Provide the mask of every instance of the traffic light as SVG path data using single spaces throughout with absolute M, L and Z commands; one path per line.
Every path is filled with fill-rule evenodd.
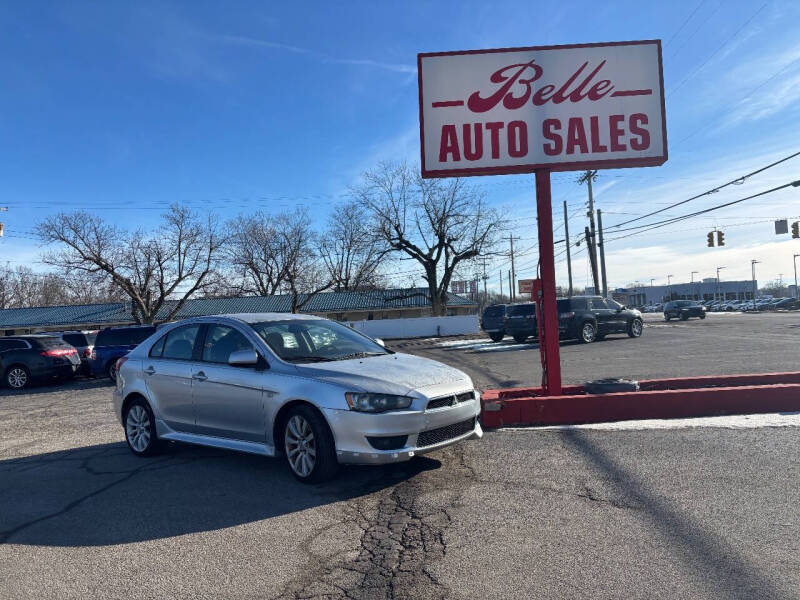
M 720 231 L 717 231 L 717 245 L 721 247 L 725 245 L 724 240 L 725 236 L 724 232 Z
M 714 247 L 714 232 L 708 232 L 707 237 L 707 243 L 708 247 Z
M 794 222 L 792 225 L 792 237 L 795 238 L 800 238 L 800 222 Z

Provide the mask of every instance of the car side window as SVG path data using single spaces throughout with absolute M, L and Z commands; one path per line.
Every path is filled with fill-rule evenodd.
M 149 353 L 149 356 L 155 358 L 161 358 L 163 353 L 164 348 L 167 335 L 163 336 L 154 344 Z
M 605 300 L 605 301 L 608 307 L 609 308 L 613 310 L 618 310 L 622 308 L 622 305 L 611 299 Z
M 234 328 L 226 325 L 210 325 L 207 332 L 202 354 L 202 360 L 207 362 L 227 364 L 231 353 L 242 350 L 246 350 L 253 349 L 253 345 L 246 337 L 246 336 Z
M 10 340 L 0 340 L 0 352 L 2 352 L 11 349 L 12 347 L 10 344 Z
M 166 359 L 181 360 L 191 360 L 193 353 L 195 342 L 200 328 L 200 324 L 180 327 L 172 330 L 167 334 L 162 357 Z
M 592 309 L 599 310 L 607 309 L 609 308 L 605 300 L 601 298 L 593 298 L 589 300 L 591 304 Z

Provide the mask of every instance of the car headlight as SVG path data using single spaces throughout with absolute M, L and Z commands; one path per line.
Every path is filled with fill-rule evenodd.
M 413 398 L 406 396 L 383 394 L 347 392 L 345 395 L 347 403 L 350 409 L 362 412 L 379 413 L 387 411 L 407 408 L 411 405 Z

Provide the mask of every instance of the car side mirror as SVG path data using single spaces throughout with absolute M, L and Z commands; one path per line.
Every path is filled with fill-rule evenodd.
M 375 340 L 374 341 L 381 346 L 385 348 L 385 343 L 383 339 L 379 338 L 375 338 Z
M 246 349 L 232 352 L 229 357 L 228 364 L 232 366 L 257 366 L 259 359 L 259 357 L 255 350 L 251 349 Z

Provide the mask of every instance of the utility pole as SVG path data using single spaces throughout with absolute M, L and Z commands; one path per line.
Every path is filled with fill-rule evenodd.
M 755 265 L 761 262 L 754 259 L 751 262 L 752 281 L 753 297 L 754 308 L 755 308 L 755 304 L 757 292 L 757 287 L 755 275 Z
M 668 301 L 672 301 L 671 283 L 671 279 L 674 275 L 668 275 L 667 278 L 668 284 L 667 282 L 668 292 Z
M 572 273 L 570 249 L 570 241 L 568 223 L 567 203 L 565 199 L 563 203 L 564 216 L 565 238 L 566 251 L 568 274 L 568 281 L 569 285 L 568 290 L 568 297 L 573 296 L 573 288 Z
M 608 294 L 605 258 L 604 252 L 603 233 L 601 209 L 597 209 L 597 218 L 599 239 L 600 259 L 602 282 L 603 298 L 607 298 Z
M 483 263 L 483 273 L 482 277 L 484 286 L 484 303 L 486 302 L 488 297 L 487 290 L 487 281 L 488 277 L 486 274 L 486 260 L 484 256 Z
M 716 275 L 717 273 L 716 282 L 716 294 L 715 299 L 719 301 L 721 301 L 720 294 L 720 276 L 719 274 L 720 270 L 727 268 L 724 266 L 718 266 L 716 269 Z
M 587 235 L 587 241 L 592 269 L 592 273 L 595 290 L 597 294 L 600 288 L 599 283 L 597 265 L 597 256 L 596 247 L 593 194 L 592 185 L 593 180 L 597 178 L 597 171 L 587 170 L 583 174 L 578 181 L 579 184 L 587 183 L 588 193 L 588 208 L 587 215 L 589 219 L 590 226 L 589 227 L 590 235 Z
M 795 300 L 800 299 L 800 293 L 798 290 L 797 268 L 796 263 L 796 259 L 800 254 L 794 254 L 793 257 L 794 272 L 795 290 Z
M 692 271 L 691 273 L 690 280 L 691 278 L 691 283 L 694 283 L 693 278 L 694 274 L 699 274 L 699 272 L 697 271 Z
M 511 260 L 510 281 L 516 281 L 515 266 L 515 261 L 513 241 L 513 234 L 510 234 L 508 238 L 503 238 L 509 240 L 510 244 L 510 256 Z M 510 284 L 509 289 L 510 298 L 512 302 L 515 300 L 516 295 L 516 291 Z
M 600 290 L 597 283 L 597 269 L 596 256 L 593 251 L 591 242 L 589 240 L 591 234 L 589 228 L 590 227 L 585 227 L 585 236 L 587 240 L 588 251 L 593 278 L 594 284 L 595 286 L 594 291 L 595 295 L 600 295 Z
M 502 300 L 503 294 L 503 282 L 502 271 L 501 270 L 499 274 L 500 290 L 500 294 Z
M 508 273 L 508 283 L 510 292 L 509 294 L 510 302 L 512 302 L 513 304 L 514 298 L 512 294 L 512 275 L 511 270 L 508 270 L 507 275 Z

